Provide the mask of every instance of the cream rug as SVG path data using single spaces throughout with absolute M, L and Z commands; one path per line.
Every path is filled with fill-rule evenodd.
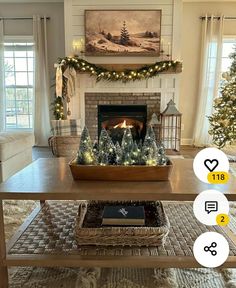
M 236 288 L 236 273 L 234 269 L 217 270 L 209 269 L 147 269 L 125 268 L 92 268 L 88 269 L 82 268 L 46 268 L 24 267 L 10 269 L 10 288 L 19 288 L 23 287 L 28 288 L 44 287 L 53 288 L 75 288 L 73 287 L 85 288 L 173 288 Z M 33 201 L 4 201 L 4 207 L 6 234 L 7 239 L 10 238 L 18 226 L 22 223 L 24 219 L 37 204 Z M 235 217 L 236 213 L 236 204 L 231 204 L 231 217 Z

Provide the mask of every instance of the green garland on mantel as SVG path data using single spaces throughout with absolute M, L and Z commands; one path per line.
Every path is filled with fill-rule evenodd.
M 90 63 L 87 61 L 77 56 L 72 57 L 58 58 L 58 65 L 59 63 L 64 71 L 68 67 L 74 68 L 77 72 L 88 72 L 91 76 L 95 76 L 97 81 L 103 80 L 110 81 L 119 81 L 126 82 L 147 79 L 154 77 L 163 72 L 170 70 L 174 72 L 177 72 L 178 67 L 182 67 L 182 62 L 178 61 L 170 60 L 160 61 L 150 65 L 146 65 L 138 69 L 126 69 L 122 71 L 109 70 L 105 68 L 95 64 Z

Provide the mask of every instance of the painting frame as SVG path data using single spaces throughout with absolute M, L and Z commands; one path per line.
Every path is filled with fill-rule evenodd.
M 135 56 L 156 57 L 160 57 L 161 45 L 161 33 L 162 9 L 137 9 L 133 10 L 123 9 L 103 9 L 101 10 L 97 9 L 94 10 L 85 10 L 84 19 L 85 48 L 85 55 L 88 56 Z M 152 30 L 153 31 L 148 32 L 148 30 L 137 33 L 132 34 L 133 29 L 129 35 L 131 35 L 130 40 L 129 44 L 118 44 L 117 41 L 121 41 L 121 36 L 112 36 L 110 37 L 114 37 L 114 42 L 110 46 L 104 41 L 113 41 L 107 39 L 110 32 L 104 32 L 104 27 L 100 27 L 100 31 L 92 31 L 91 25 L 92 21 L 91 18 L 96 19 L 98 18 L 94 17 L 97 13 L 103 14 L 108 13 L 117 13 L 117 15 L 126 14 L 139 13 L 143 12 L 144 15 L 150 12 L 157 15 L 156 27 L 156 31 Z M 104 48 L 96 46 L 100 40 L 106 43 L 102 43 Z M 99 40 L 91 38 L 90 35 L 96 38 L 98 34 L 103 38 Z M 93 25 L 96 27 L 99 27 L 95 20 Z M 120 28 L 123 29 L 126 20 L 122 19 L 123 23 L 123 27 Z M 118 51 L 116 51 L 116 47 L 113 46 L 118 46 Z M 150 46 L 144 46 L 148 43 Z M 146 35 L 149 33 L 150 38 Z M 132 35 L 140 35 L 134 37 Z M 141 50 L 139 51 L 131 51 L 133 50 Z M 148 27 L 148 20 L 146 24 Z M 102 20 L 104 23 L 104 18 Z M 101 35 L 99 34 L 104 33 Z M 114 20 L 113 23 L 114 26 Z

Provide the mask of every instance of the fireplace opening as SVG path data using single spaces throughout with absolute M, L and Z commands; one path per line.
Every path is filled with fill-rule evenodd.
M 130 128 L 133 136 L 133 139 L 138 142 L 140 139 L 144 140 L 145 135 L 146 131 L 147 113 L 147 105 L 98 105 L 98 135 L 100 135 L 101 129 L 105 128 L 115 144 L 118 141 L 121 145 L 122 138 L 126 128 Z

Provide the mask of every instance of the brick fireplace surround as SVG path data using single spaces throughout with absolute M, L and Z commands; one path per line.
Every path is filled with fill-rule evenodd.
M 103 104 L 128 104 L 126 105 L 134 104 L 147 105 L 147 121 L 149 121 L 153 113 L 160 114 L 160 109 L 161 93 L 85 93 L 85 123 L 90 132 L 90 135 L 93 140 L 97 139 L 97 129 L 98 131 L 97 122 L 98 122 L 97 115 L 98 111 L 97 106 Z

